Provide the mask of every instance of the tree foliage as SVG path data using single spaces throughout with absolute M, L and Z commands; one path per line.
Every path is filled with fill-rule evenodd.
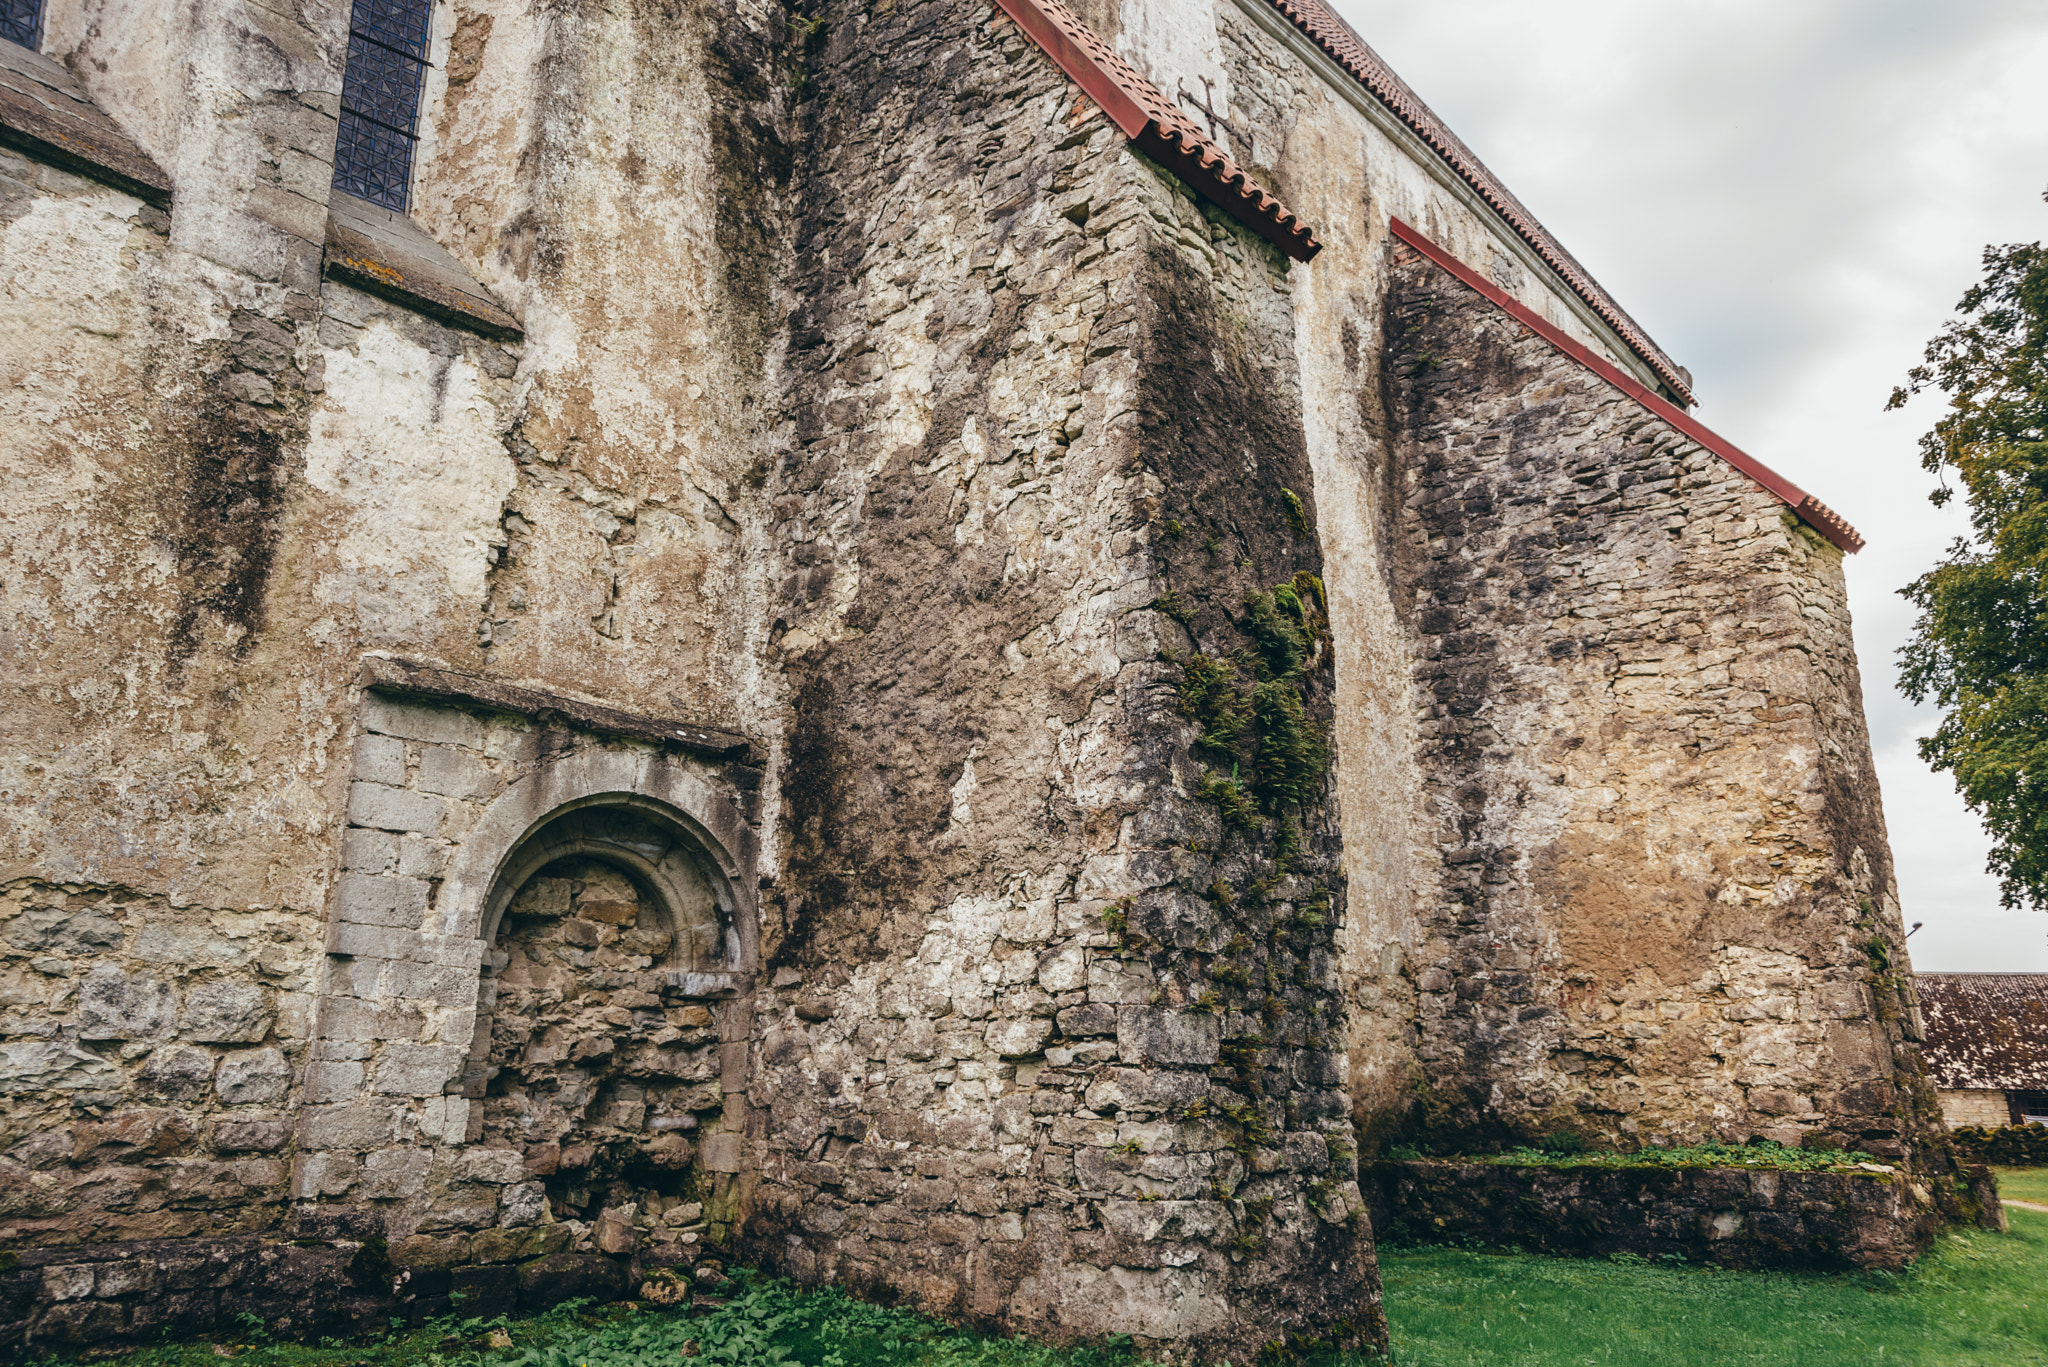
M 1916 703 L 1933 699 L 1944 713 L 1938 730 L 1920 743 L 1921 757 L 1937 770 L 1951 772 L 1965 801 L 1984 821 L 1994 841 L 1989 866 L 2001 879 L 2003 904 L 2048 908 L 2048 253 L 2039 243 L 1986 248 L 1983 279 L 1963 296 L 1957 312 L 1889 402 L 1894 409 L 1929 386 L 1949 395 L 1948 411 L 1921 440 L 1922 465 L 1943 481 L 1930 499 L 1942 506 L 1956 493 L 1947 480 L 1953 471 L 1966 502 L 1972 534 L 1955 542 L 1941 562 L 1900 592 L 1920 610 L 1914 634 L 1902 651 L 1901 687 Z

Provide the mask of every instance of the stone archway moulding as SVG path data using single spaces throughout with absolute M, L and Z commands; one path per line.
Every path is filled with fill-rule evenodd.
M 668 820 L 693 839 L 715 872 L 737 944 L 735 969 L 745 971 L 757 961 L 758 928 L 751 877 L 753 839 L 722 785 L 675 756 L 654 752 L 595 747 L 560 756 L 509 786 L 487 808 L 463 840 L 451 862 L 439 896 L 430 933 L 487 943 L 501 906 L 493 906 L 493 892 L 529 837 L 568 810 L 614 805 Z

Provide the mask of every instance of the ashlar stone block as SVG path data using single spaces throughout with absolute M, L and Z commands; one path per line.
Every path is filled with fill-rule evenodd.
M 419 1125 L 422 1136 L 433 1141 L 452 1144 L 465 1142 L 473 1104 L 464 1098 L 444 1095 L 426 1099 L 419 1117 Z
M 358 780 L 397 787 L 404 787 L 406 767 L 404 742 L 394 737 L 366 734 L 358 737 L 351 775 Z
M 352 1041 L 413 1040 L 418 1038 L 425 1023 L 423 1015 L 411 1007 L 387 1005 L 341 997 L 330 997 L 319 1003 L 318 1030 L 325 1039 Z
M 425 881 L 390 876 L 349 873 L 341 876 L 337 889 L 335 903 L 337 919 L 350 923 L 418 930 L 426 914 L 428 885 Z
M 467 1051 L 459 1046 L 393 1043 L 386 1047 L 375 1068 L 374 1092 L 387 1095 L 420 1096 L 440 1096 L 448 1082 L 458 1075 Z
M 447 814 L 447 800 L 436 795 L 383 785 L 358 781 L 351 785 L 348 809 L 349 820 L 357 825 L 395 832 L 413 832 L 434 837 L 440 833 Z
M 445 842 L 410 833 L 400 840 L 398 846 L 398 872 L 403 876 L 411 878 L 435 878 L 443 875 L 448 861 L 448 847 Z
M 481 750 L 485 737 L 485 725 L 479 717 L 465 711 L 399 700 L 372 693 L 365 699 L 364 726 L 367 731 L 383 735 Z
M 490 797 L 497 789 L 497 779 L 489 767 L 474 755 L 452 747 L 435 745 L 423 747 L 417 785 L 424 791 L 459 799 L 478 800 Z
M 743 1145 L 741 1135 L 733 1132 L 720 1132 L 704 1136 L 701 1142 L 700 1161 L 705 1169 L 712 1172 L 737 1173 L 742 1170 Z
M 299 1144 L 303 1150 L 361 1150 L 377 1148 L 389 1143 L 395 1138 L 397 1111 L 388 1105 L 336 1105 L 305 1108 L 300 1114 L 298 1128 Z
M 365 1072 L 363 1063 L 343 1060 L 339 1061 L 316 1061 L 307 1065 L 303 1082 L 303 1101 L 310 1105 L 338 1103 L 352 1099 L 361 1091 Z
M 390 872 L 398 860 L 398 838 L 394 833 L 362 827 L 349 827 L 343 834 L 341 866 L 343 871 L 374 874 Z

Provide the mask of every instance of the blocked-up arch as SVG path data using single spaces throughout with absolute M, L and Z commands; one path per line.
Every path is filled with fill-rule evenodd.
M 596 794 L 553 810 L 523 837 L 505 859 L 481 910 L 478 938 L 494 943 L 507 906 L 526 884 L 550 865 L 576 858 L 597 860 L 620 869 L 655 904 L 672 939 L 662 963 L 663 968 L 735 973 L 744 966 L 733 885 L 712 855 L 711 836 L 686 816 L 658 800 L 628 793 Z
M 472 1142 L 536 1155 L 546 1199 L 558 1218 L 592 1221 L 608 1210 L 654 1225 L 702 1208 L 708 1179 L 696 1164 L 699 1128 L 720 1124 L 727 1094 L 718 1030 L 700 1001 L 741 993 L 754 960 L 753 910 L 739 872 L 751 867 L 750 828 L 737 819 L 733 796 L 691 763 L 660 754 L 596 748 L 554 756 L 499 798 L 472 829 L 444 891 L 443 924 L 482 948 L 474 1031 L 462 1077 Z
M 752 890 L 753 832 L 738 815 L 729 790 L 685 761 L 662 753 L 606 747 L 562 755 L 500 794 L 471 829 L 452 862 L 435 908 L 441 935 L 490 941 L 507 904 L 526 880 L 553 859 L 586 853 L 620 866 L 659 899 L 685 893 L 691 866 L 711 885 L 720 925 L 709 941 L 693 938 L 689 952 L 699 960 L 674 967 L 746 974 L 757 956 L 757 929 Z

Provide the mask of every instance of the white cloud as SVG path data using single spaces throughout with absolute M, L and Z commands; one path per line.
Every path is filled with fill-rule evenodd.
M 2048 970 L 2048 917 L 1999 909 L 1995 882 L 1982 869 L 1988 841 L 1945 777 L 1929 774 L 1913 750 L 1933 716 L 1897 694 L 1894 655 L 1912 627 L 1910 607 L 1894 592 L 1926 568 L 1963 526 L 1958 512 L 1932 509 L 1914 443 L 1938 412 L 1932 399 L 1888 415 L 1883 401 L 1976 277 L 1984 244 L 2048 238 L 2048 11 L 2035 0 L 1734 0 L 1650 8 L 1631 0 L 1444 0 L 1424 7 L 1382 0 L 1332 0 L 1346 17 L 1695 379 L 1703 419 L 1843 513 L 1870 541 L 1848 570 L 1866 696 L 1907 919 L 1927 923 L 1911 944 L 1920 968 Z

